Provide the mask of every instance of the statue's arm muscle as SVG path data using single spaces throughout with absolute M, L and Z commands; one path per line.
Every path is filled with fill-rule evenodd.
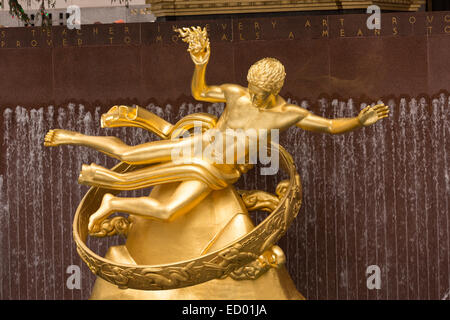
M 197 64 L 195 66 L 194 75 L 193 75 L 191 87 L 192 94 L 195 99 L 200 101 L 213 102 L 226 102 L 225 93 L 222 86 L 209 86 L 206 84 L 205 77 L 207 63 L 201 65 Z
M 302 129 L 315 132 L 328 133 L 333 134 L 337 134 L 347 132 L 362 126 L 359 121 L 358 117 L 350 118 L 345 118 L 329 119 L 316 115 L 305 109 L 300 107 L 291 105 L 289 108 L 298 113 L 301 114 L 301 118 L 296 124 L 296 126 Z

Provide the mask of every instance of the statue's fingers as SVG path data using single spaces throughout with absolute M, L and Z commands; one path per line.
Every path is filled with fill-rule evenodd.
M 367 106 L 360 111 L 363 113 L 364 113 L 368 111 L 371 107 L 371 105 L 369 105 Z
M 373 105 L 374 110 L 377 110 L 384 107 L 384 104 L 378 104 L 374 106 Z
M 376 109 L 379 110 L 388 110 L 389 108 L 390 107 L 385 105 L 381 105 Z

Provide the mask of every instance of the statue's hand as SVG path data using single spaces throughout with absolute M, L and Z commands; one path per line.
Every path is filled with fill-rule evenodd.
M 383 118 L 388 117 L 389 111 L 389 106 L 385 106 L 384 104 L 380 104 L 373 106 L 373 107 L 369 105 L 360 112 L 358 116 L 358 119 L 362 126 L 368 126 L 373 124 L 379 120 Z
M 183 41 L 189 44 L 188 50 L 194 63 L 200 65 L 207 63 L 209 59 L 210 55 L 210 43 L 207 34 L 206 28 L 196 27 L 187 28 L 183 27 L 185 28 L 173 30 L 180 34 L 183 39 Z

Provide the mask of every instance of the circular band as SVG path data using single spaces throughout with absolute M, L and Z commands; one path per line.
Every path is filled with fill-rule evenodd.
M 118 194 L 117 190 L 110 190 L 97 187 L 92 187 L 86 194 L 79 205 L 74 218 L 73 229 L 73 234 L 79 255 L 94 274 L 122 288 L 127 288 L 145 290 L 160 290 L 181 288 L 198 284 L 211 280 L 226 277 L 236 270 L 252 262 L 273 245 L 285 234 L 289 226 L 298 213 L 302 200 L 301 183 L 292 158 L 286 150 L 279 145 L 271 144 L 279 153 L 281 166 L 289 175 L 289 185 L 287 190 L 277 207 L 259 224 L 250 232 L 230 244 L 226 247 L 194 259 L 161 265 L 133 265 L 117 263 L 99 256 L 89 249 L 85 243 L 88 235 L 88 223 L 90 215 L 97 210 L 105 193 Z M 112 170 L 123 173 L 132 170 L 134 166 L 124 163 L 120 163 Z

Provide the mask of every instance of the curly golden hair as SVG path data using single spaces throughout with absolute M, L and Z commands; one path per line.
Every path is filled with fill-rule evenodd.
M 278 94 L 282 87 L 284 83 L 285 75 L 286 77 L 285 69 L 281 62 L 274 58 L 265 58 L 258 61 L 251 66 L 248 72 L 247 79 L 248 83 L 258 87 L 273 94 Z

